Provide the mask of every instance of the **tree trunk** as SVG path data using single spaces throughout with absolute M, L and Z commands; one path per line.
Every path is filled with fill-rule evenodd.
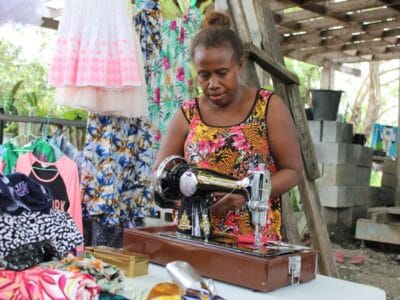
M 371 62 L 369 66 L 370 74 L 369 72 L 370 82 L 370 89 L 368 101 L 368 105 L 364 122 L 363 123 L 363 131 L 366 136 L 370 135 L 373 123 L 377 121 L 379 116 L 381 104 L 380 89 L 380 79 L 379 68 L 380 62 Z

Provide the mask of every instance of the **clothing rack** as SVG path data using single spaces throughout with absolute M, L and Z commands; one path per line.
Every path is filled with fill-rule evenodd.
M 0 108 L 0 144 L 4 143 L 3 142 L 4 126 L 4 122 L 6 121 L 26 123 L 48 124 L 61 126 L 61 128 L 64 126 L 82 127 L 86 127 L 87 123 L 86 121 L 81 121 L 61 119 L 51 118 L 43 118 L 31 116 L 27 116 L 9 115 L 3 113 L 3 108 Z

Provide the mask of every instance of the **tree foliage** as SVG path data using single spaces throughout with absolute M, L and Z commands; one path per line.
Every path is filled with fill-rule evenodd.
M 306 63 L 288 58 L 285 58 L 285 63 L 287 68 L 292 72 L 297 75 L 300 81 L 300 85 L 299 88 L 301 97 L 304 104 L 309 103 L 310 101 L 310 90 L 319 88 L 320 74 L 320 66 L 315 65 Z
M 55 89 L 47 87 L 48 67 L 45 63 L 38 61 L 27 61 L 22 55 L 22 51 L 21 47 L 12 44 L 6 40 L 0 38 L 0 99 L 5 100 L 10 100 L 10 94 L 15 108 L 16 108 L 18 115 L 36 115 L 40 117 L 47 116 L 58 118 L 73 119 L 85 119 L 87 115 L 84 111 L 76 109 L 71 109 L 58 106 L 53 102 Z M 17 90 L 13 94 L 13 88 L 19 83 Z M 43 48 L 49 45 L 42 45 Z
M 372 127 L 374 123 L 380 123 L 390 125 L 396 125 L 386 118 L 385 119 L 385 114 L 390 111 L 397 111 L 398 85 L 399 80 L 398 71 L 398 67 L 393 67 L 393 64 L 389 64 L 389 68 L 383 66 L 383 63 L 377 62 L 371 62 L 369 65 L 369 71 L 363 81 L 358 88 L 356 96 L 352 104 L 351 113 L 349 120 L 353 125 L 354 131 L 364 133 L 368 137 L 370 137 Z

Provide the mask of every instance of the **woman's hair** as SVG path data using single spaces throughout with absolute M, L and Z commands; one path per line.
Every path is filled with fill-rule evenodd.
M 234 31 L 230 29 L 231 22 L 228 16 L 220 12 L 214 11 L 209 11 L 205 16 L 202 22 L 201 27 L 201 31 L 196 34 L 192 41 L 191 48 L 191 55 L 193 59 L 195 50 L 198 46 L 202 46 L 206 48 L 212 48 L 221 46 L 225 44 L 229 44 L 233 51 L 236 59 L 239 61 L 243 55 L 243 47 L 242 43 L 240 39 Z

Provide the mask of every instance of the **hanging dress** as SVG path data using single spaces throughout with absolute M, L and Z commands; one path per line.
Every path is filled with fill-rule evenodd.
M 84 150 L 85 164 L 82 168 L 81 183 L 83 190 L 83 215 L 84 219 L 94 220 L 106 227 L 120 226 L 127 227 L 133 227 L 140 225 L 145 215 L 145 209 L 151 200 L 151 168 L 153 160 L 152 151 L 152 137 L 149 123 L 137 118 L 113 117 L 96 114 L 89 114 Z
M 193 86 L 193 77 L 190 63 L 191 59 L 190 48 L 192 38 L 200 28 L 201 14 L 197 8 L 190 8 L 182 17 L 171 20 L 163 18 L 161 15 L 159 3 L 157 1 L 147 0 L 145 4 L 145 8 L 137 13 L 134 19 L 136 30 L 140 38 L 145 61 L 146 77 L 148 87 L 150 122 L 156 127 L 155 148 L 158 149 L 161 137 L 165 135 L 170 121 L 181 104 L 184 100 L 192 98 L 195 93 Z
M 84 0 L 66 0 L 62 18 L 59 25 L 57 41 L 55 52 L 49 71 L 49 84 L 57 87 L 56 98 L 56 103 L 85 109 L 91 112 L 128 117 L 146 117 L 148 113 L 148 106 L 144 75 L 143 62 L 136 34 L 131 25 L 125 0 Z

